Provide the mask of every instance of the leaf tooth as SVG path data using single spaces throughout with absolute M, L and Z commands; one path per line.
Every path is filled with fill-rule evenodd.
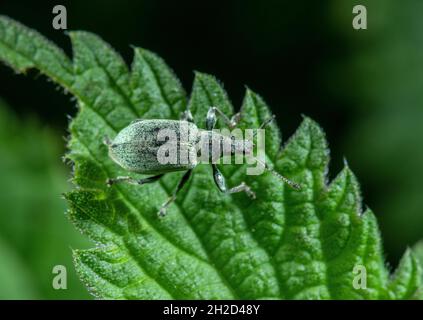
M 324 197 L 323 203 L 327 202 L 322 211 L 326 212 L 331 210 L 352 211 L 358 215 L 362 215 L 362 200 L 360 188 L 358 181 L 355 175 L 349 167 L 346 164 L 341 171 L 329 185 L 327 190 L 324 194 L 323 199 Z
M 171 68 L 167 65 L 163 59 L 151 51 L 137 47 L 133 47 L 134 51 L 134 56 L 131 68 L 131 87 L 133 94 L 133 99 L 140 108 L 143 117 L 154 118 L 170 118 L 179 119 L 181 112 L 185 111 L 186 107 L 186 94 L 179 80 L 176 76 Z
M 96 66 L 104 69 L 117 84 L 126 89 L 126 94 L 129 95 L 127 79 L 126 77 L 128 73 L 128 68 L 123 58 L 112 46 L 97 35 L 93 33 L 85 31 L 70 31 L 69 34 L 72 44 L 73 52 L 74 66 L 76 73 L 83 73 L 88 69 L 90 69 Z
M 281 151 L 279 158 L 281 167 L 287 167 L 283 169 L 290 171 L 297 171 L 303 169 L 318 170 L 324 173 L 326 173 L 329 160 L 329 150 L 325 135 L 322 129 L 315 121 L 308 117 L 304 117 L 302 123 L 293 135 L 285 144 Z
M 204 128 L 206 116 L 209 108 L 213 106 L 217 107 L 230 118 L 234 111 L 234 109 L 221 83 L 214 76 L 196 71 L 195 74 L 193 86 L 188 108 L 192 113 L 196 123 L 199 127 Z
M 133 297 L 135 290 L 138 298 L 151 299 L 169 299 L 173 297 L 162 287 L 141 270 L 132 259 L 127 256 L 115 246 L 103 246 L 92 249 L 84 250 L 78 250 L 73 252 L 74 261 L 77 267 L 78 273 L 83 281 L 89 288 L 95 296 L 101 296 L 102 298 L 125 299 Z
M 36 31 L 27 27 L 19 22 L 4 15 L 0 15 L 0 60 L 13 68 L 16 72 L 25 74 L 28 69 L 35 68 L 64 87 L 68 89 L 73 81 L 72 65 L 69 59 L 63 51 L 52 42 Z
M 240 111 L 241 119 L 238 127 L 242 129 L 256 129 L 264 122 L 272 117 L 272 114 L 270 109 L 262 97 L 247 87 L 246 91 Z M 265 129 L 265 152 L 273 162 L 280 150 L 282 137 L 280 131 L 277 125 L 276 121 L 272 121 Z

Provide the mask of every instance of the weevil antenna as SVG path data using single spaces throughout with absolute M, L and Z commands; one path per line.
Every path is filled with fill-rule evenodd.
M 285 183 L 291 187 L 296 190 L 301 190 L 301 188 L 300 184 L 297 183 L 290 180 L 273 169 L 269 167 L 266 163 L 262 161 L 257 158 L 256 161 L 263 165 L 266 171 L 270 172 L 274 175 L 280 179 Z
M 269 125 L 273 120 L 274 122 L 275 116 L 276 115 L 273 115 L 270 117 L 262 123 L 256 131 L 254 131 L 253 135 L 253 139 L 256 138 L 257 134 L 259 129 L 263 129 Z

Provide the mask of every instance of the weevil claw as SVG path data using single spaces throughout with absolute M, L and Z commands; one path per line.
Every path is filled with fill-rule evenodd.
M 111 141 L 109 137 L 107 135 L 103 137 L 103 142 L 106 146 L 110 146 L 111 145 Z
M 113 184 L 113 179 L 108 178 L 106 181 L 106 185 L 109 187 L 111 187 Z
M 167 212 L 166 207 L 162 207 L 159 211 L 158 214 L 159 218 L 161 218 L 165 217 Z
M 251 188 L 247 186 L 246 189 L 247 196 L 254 200 L 255 198 L 256 200 L 256 194 L 255 192 L 251 190 Z

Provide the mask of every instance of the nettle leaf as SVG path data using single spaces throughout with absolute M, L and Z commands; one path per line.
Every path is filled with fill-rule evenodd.
M 388 287 L 389 291 L 390 298 L 401 299 L 406 299 L 410 297 L 416 297 L 419 293 L 419 287 L 421 284 L 421 268 L 417 259 L 412 253 L 412 251 L 408 249 L 403 256 L 397 269 L 393 275 Z
M 419 261 L 419 265 L 423 268 L 423 240 L 420 240 L 413 248 L 413 252 L 415 256 L 418 260 Z M 422 275 L 423 277 L 423 274 Z
M 369 209 L 363 210 L 358 182 L 347 165 L 333 182 L 327 184 L 329 153 L 324 131 L 312 120 L 306 117 L 296 132 L 281 149 L 281 135 L 276 124 L 272 123 L 266 130 L 266 160 L 272 167 L 303 186 L 300 191 L 291 189 L 270 173 L 254 176 L 246 176 L 246 165 L 220 165 L 230 185 L 246 181 L 258 195 L 253 202 L 243 194 L 223 195 L 215 187 L 209 165 L 201 165 L 196 168 L 192 177 L 162 220 L 157 217 L 157 210 L 174 189 L 181 173 L 168 174 L 157 183 L 142 186 L 120 185 L 106 188 L 106 178 L 128 174 L 110 160 L 102 140 L 105 135 L 113 137 L 133 120 L 139 118 L 166 118 L 177 119 L 186 108 L 190 109 L 198 126 L 203 127 L 209 106 L 219 106 L 229 117 L 235 111 L 223 87 L 213 76 L 196 72 L 191 95 L 188 99 L 178 80 L 162 59 L 147 50 L 134 47 L 134 60 L 130 70 L 113 49 L 97 36 L 86 32 L 70 32 L 74 53 L 72 62 L 57 48 L 37 33 L 5 17 L 0 17 L 0 58 L 16 70 L 23 72 L 29 68 L 36 68 L 60 84 L 77 98 L 80 111 L 70 126 L 71 137 L 68 158 L 73 161 L 75 190 L 67 194 L 70 218 L 78 229 L 97 244 L 94 249 L 74 251 L 75 264 L 82 280 L 96 297 L 121 299 L 341 299 L 416 298 L 421 281 L 421 270 L 411 252 L 407 251 L 397 271 L 391 278 L 384 264 L 381 246 L 381 239 L 375 217 Z M 263 99 L 248 88 L 242 107 L 241 128 L 256 128 L 272 114 Z M 367 270 L 366 288 L 354 288 L 353 281 L 357 275 L 353 271 L 357 265 Z

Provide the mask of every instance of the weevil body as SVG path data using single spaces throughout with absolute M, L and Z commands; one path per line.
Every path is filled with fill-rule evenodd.
M 253 150 L 253 142 L 246 140 L 236 140 L 212 131 L 217 121 L 217 115 L 220 115 L 229 128 L 235 128 L 241 115 L 237 114 L 230 119 L 216 107 L 211 107 L 206 117 L 206 130 L 198 129 L 193 122 L 189 111 L 185 112 L 181 120 L 153 119 L 142 119 L 134 121 L 128 126 L 120 131 L 112 142 L 106 137 L 104 142 L 108 146 L 110 158 L 127 171 L 143 174 L 152 174 L 150 178 L 136 179 L 126 176 L 116 177 L 107 181 L 109 186 L 115 183 L 125 182 L 140 185 L 156 181 L 168 172 L 186 171 L 175 190 L 159 211 L 159 216 L 164 216 L 167 208 L 176 198 L 178 192 L 188 180 L 194 167 L 198 164 L 198 157 L 200 150 L 208 150 L 206 157 L 212 166 L 214 179 L 219 190 L 225 193 L 245 192 L 251 198 L 255 199 L 255 194 L 248 185 L 243 182 L 239 185 L 231 188 L 227 188 L 225 180 L 215 163 L 223 154 L 222 148 L 213 148 L 212 145 L 230 145 L 230 155 L 239 154 L 251 155 Z M 293 187 L 299 189 L 298 185 L 277 173 L 264 164 L 266 169 L 270 171 Z M 165 143 L 170 143 L 173 151 L 169 153 L 169 149 L 160 157 Z M 175 156 L 174 161 L 160 161 L 168 156 Z M 273 117 L 263 123 L 260 128 L 265 127 L 273 118 Z M 174 138 L 169 140 L 173 133 Z
M 192 169 L 196 166 L 196 145 L 197 141 L 188 137 L 184 137 L 180 129 L 181 127 L 186 127 L 190 132 L 197 131 L 197 126 L 193 123 L 185 121 L 158 119 L 149 119 L 147 120 L 141 120 L 134 122 L 119 132 L 109 147 L 109 155 L 115 162 L 128 171 L 144 174 L 159 174 L 177 171 L 186 171 Z M 189 155 L 188 161 L 182 161 L 178 155 L 176 163 L 161 163 L 158 159 L 158 154 L 160 149 L 166 141 L 162 141 L 158 136 L 160 132 L 167 132 L 165 131 L 174 132 L 177 136 L 177 141 L 175 141 L 178 146 L 186 149 Z

